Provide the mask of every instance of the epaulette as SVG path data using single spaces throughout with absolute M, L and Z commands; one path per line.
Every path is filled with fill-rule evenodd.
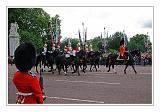
M 28 74 L 34 77 L 36 76 L 36 74 L 30 71 Z

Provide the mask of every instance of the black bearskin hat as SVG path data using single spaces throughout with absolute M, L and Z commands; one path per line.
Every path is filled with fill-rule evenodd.
M 124 38 L 122 38 L 120 42 L 120 46 L 123 45 L 124 45 Z
M 19 45 L 15 51 L 14 54 L 15 64 L 18 70 L 23 72 L 27 72 L 34 66 L 36 59 L 36 51 L 34 45 L 30 43 L 24 43 L 20 45 Z

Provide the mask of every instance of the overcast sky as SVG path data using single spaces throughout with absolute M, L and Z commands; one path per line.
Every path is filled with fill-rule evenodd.
M 42 8 L 51 16 L 55 16 L 57 13 L 60 17 L 61 21 L 61 31 L 62 38 L 69 37 L 77 37 L 78 39 L 78 30 L 79 28 L 82 34 L 83 30 L 82 23 L 83 21 L 85 29 L 87 26 L 87 39 L 90 39 L 96 36 L 99 36 L 104 34 L 104 26 L 107 33 L 108 31 L 108 35 L 112 35 L 113 34 L 117 31 L 122 31 L 124 30 L 128 37 L 131 37 L 136 34 L 139 33 L 147 34 L 148 31 L 152 43 L 153 35 L 152 23 L 153 21 L 153 8 L 151 7 L 44 7 L 46 8 Z

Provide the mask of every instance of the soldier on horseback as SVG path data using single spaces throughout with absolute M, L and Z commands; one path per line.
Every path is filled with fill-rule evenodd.
M 121 41 L 120 41 L 119 54 L 118 58 L 116 59 L 123 59 L 124 57 L 125 47 L 124 43 L 124 39 L 123 37 Z
M 44 45 L 42 54 L 44 55 L 45 65 L 47 62 L 46 58 L 47 48 L 47 44 L 45 43 Z

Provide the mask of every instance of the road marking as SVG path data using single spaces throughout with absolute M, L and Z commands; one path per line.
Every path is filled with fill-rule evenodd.
M 118 74 L 117 72 L 117 74 L 110 72 L 106 74 L 100 73 L 102 74 L 91 74 L 97 76 L 98 76 L 102 75 L 100 76 L 107 76 L 112 75 L 116 76 L 123 75 L 127 75 L 123 73 Z M 136 74 L 141 75 L 145 75 L 143 74 L 149 75 L 153 73 L 139 73 L 139 72 Z M 126 73 L 129 74 L 129 72 Z M 133 74 L 135 74 L 134 72 Z
M 148 74 L 148 75 L 153 73 L 139 73 L 142 74 Z
M 98 72 L 100 73 L 92 74 L 93 75 L 107 75 L 105 76 L 110 75 L 117 75 L 113 72 Z
M 85 102 L 96 103 L 103 103 L 105 102 L 99 101 L 87 100 L 76 99 L 70 98 L 57 97 L 52 97 L 46 96 L 47 98 L 54 99 L 59 99 L 66 100 L 79 101 Z
M 92 76 L 87 76 L 90 77 L 101 78 L 106 78 L 108 77 L 104 77 Z
M 88 83 L 99 84 L 121 84 L 119 83 L 115 83 L 103 82 L 94 82 L 82 81 L 75 81 L 63 80 L 54 80 L 56 81 L 69 82 L 84 83 Z

